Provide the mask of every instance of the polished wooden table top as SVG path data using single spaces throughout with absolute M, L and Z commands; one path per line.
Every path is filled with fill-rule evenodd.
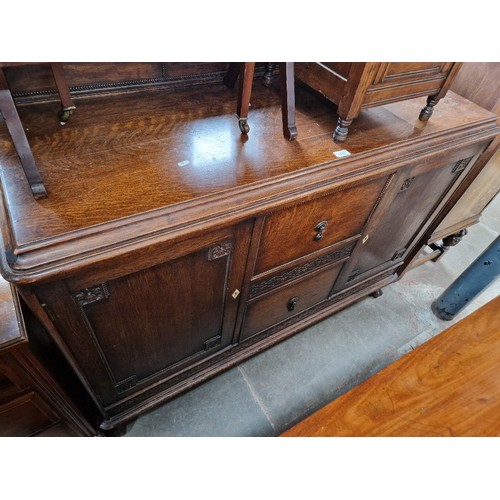
M 49 194 L 48 199 L 33 201 L 20 170 L 17 158 L 4 127 L 0 129 L 0 168 L 11 208 L 16 240 L 20 245 L 113 220 L 207 196 L 334 161 L 341 165 L 350 159 L 336 159 L 332 152 L 347 149 L 352 155 L 375 152 L 385 146 L 435 134 L 442 130 L 492 118 L 492 114 L 452 93 L 440 105 L 436 119 L 425 124 L 415 119 L 415 111 L 421 108 L 422 98 L 365 111 L 353 126 L 347 143 L 338 146 L 330 138 L 337 121 L 328 104 L 304 90 L 297 92 L 297 122 L 302 132 L 296 141 L 288 142 L 282 136 L 279 92 L 255 83 L 250 121 L 252 129 L 247 138 L 241 136 L 234 112 L 235 90 L 214 84 L 186 89 L 145 91 L 135 94 L 79 99 L 78 112 L 64 128 L 60 126 L 52 109 L 58 109 L 59 103 L 37 104 L 19 107 L 19 112 Z M 25 224 L 26 219 L 37 224 Z
M 451 92 L 440 104 L 432 121 L 423 123 L 416 118 L 424 100 L 420 98 L 375 108 L 362 113 L 352 128 L 346 142 L 339 146 L 330 139 L 337 122 L 330 104 L 306 89 L 297 89 L 297 123 L 301 132 L 296 141 L 288 142 L 282 137 L 279 89 L 255 84 L 249 121 L 252 130 L 248 136 L 241 136 L 235 113 L 236 91 L 221 84 L 202 85 L 181 89 L 150 89 L 135 93 L 82 98 L 78 100 L 78 112 L 64 128 L 55 117 L 58 103 L 20 105 L 19 113 L 48 193 L 47 199 L 34 200 L 6 130 L 0 126 L 0 167 L 4 221 L 2 231 L 15 260 L 16 272 L 35 277 L 37 271 L 95 252 L 97 248 L 122 245 L 127 230 L 131 240 L 150 238 L 162 231 L 182 236 L 189 224 L 226 218 L 226 223 L 239 223 L 257 212 L 255 207 L 265 211 L 293 194 L 309 192 L 331 182 L 332 177 L 346 183 L 361 167 L 369 169 L 378 161 L 391 171 L 397 158 L 414 158 L 421 146 L 427 152 L 435 146 L 438 152 L 442 146 L 441 134 L 452 134 L 459 145 L 461 136 L 471 141 L 471 127 L 479 142 L 497 133 L 494 115 Z M 333 153 L 346 149 L 351 155 L 338 158 Z
M 487 436 L 500 436 L 500 296 L 403 357 L 284 433 L 285 437 L 368 436 Z

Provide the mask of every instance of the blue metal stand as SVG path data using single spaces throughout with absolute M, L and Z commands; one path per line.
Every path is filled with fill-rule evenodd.
M 450 320 L 465 307 L 481 292 L 500 276 L 500 234 L 488 247 L 431 305 L 433 313 L 439 318 L 443 320 Z

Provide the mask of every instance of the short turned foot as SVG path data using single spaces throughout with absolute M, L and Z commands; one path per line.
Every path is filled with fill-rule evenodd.
M 438 102 L 439 100 L 435 98 L 431 96 L 427 98 L 427 102 L 426 106 L 422 109 L 419 116 L 419 120 L 422 121 L 426 121 L 430 118 L 433 113 L 434 107 Z
M 382 294 L 383 296 L 383 292 L 382 289 L 379 289 L 377 290 L 370 295 L 374 298 L 377 298 L 381 296 Z
M 344 142 L 348 134 L 348 128 L 352 122 L 352 120 L 345 120 L 339 116 L 338 120 L 338 124 L 334 132 L 333 138 L 335 142 Z

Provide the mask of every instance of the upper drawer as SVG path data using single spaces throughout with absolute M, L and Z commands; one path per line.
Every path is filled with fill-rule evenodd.
M 343 189 L 297 205 L 274 212 L 266 216 L 260 243 L 254 274 L 258 275 L 268 270 L 322 249 L 332 244 L 360 234 L 386 182 L 386 178 L 382 177 L 353 187 Z

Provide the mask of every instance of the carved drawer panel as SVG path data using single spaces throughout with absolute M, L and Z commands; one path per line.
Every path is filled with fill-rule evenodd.
M 274 291 L 263 295 L 249 302 L 246 311 L 242 332 L 240 340 L 246 339 L 264 330 L 290 318 L 327 299 L 342 265 L 338 264 L 321 270 L 293 283 L 278 288 Z
M 331 245 L 359 235 L 368 219 L 376 202 L 384 188 L 386 181 L 385 177 L 345 189 L 272 213 L 265 218 L 254 274 L 258 275 L 268 270 L 321 250 Z
M 314 254 L 305 258 L 294 261 L 292 265 L 283 266 L 274 269 L 270 272 L 261 275 L 253 279 L 250 288 L 250 299 L 270 291 L 279 286 L 284 285 L 335 263 L 341 263 L 348 259 L 352 252 L 357 242 L 357 238 L 353 238 L 345 242 L 328 247 L 323 251 Z

